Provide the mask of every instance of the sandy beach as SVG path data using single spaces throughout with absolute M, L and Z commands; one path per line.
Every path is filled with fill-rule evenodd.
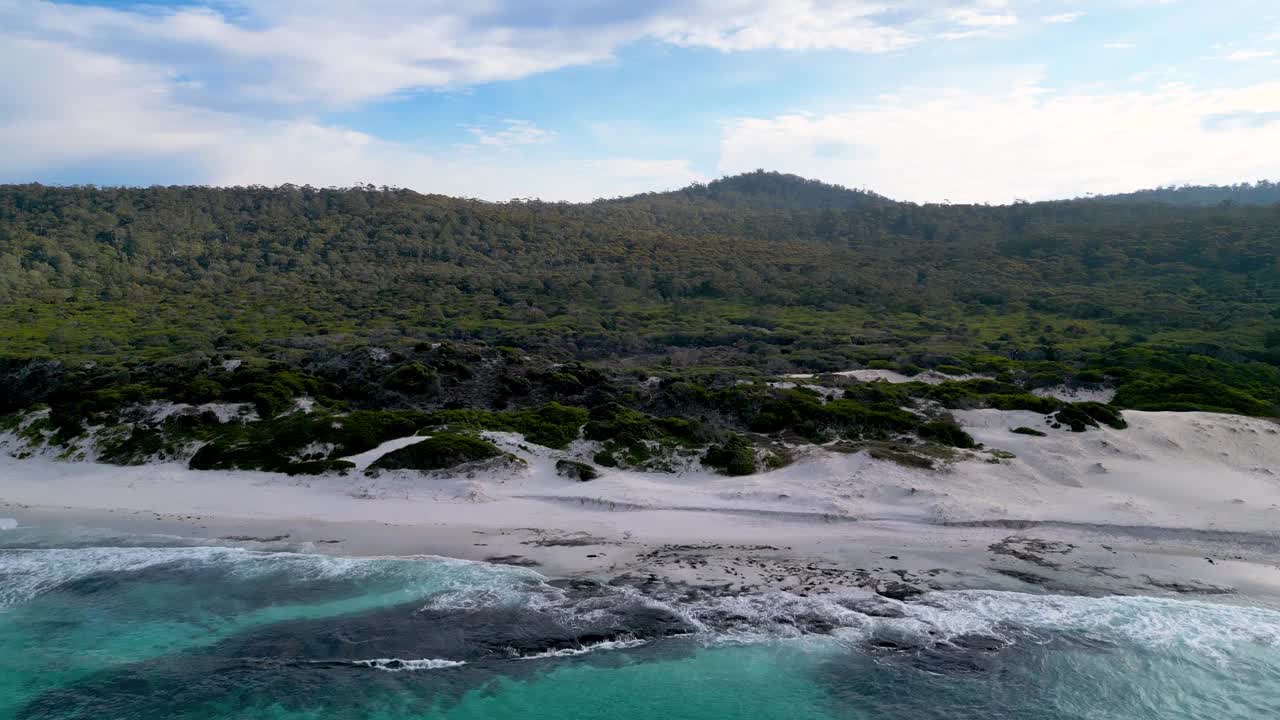
M 696 467 L 674 475 L 609 470 L 585 484 L 559 476 L 553 467 L 557 458 L 584 456 L 585 446 L 559 452 L 526 444 L 518 435 L 488 435 L 526 464 L 446 475 L 395 474 L 298 477 L 252 472 L 191 471 L 178 464 L 131 467 L 0 456 L 0 515 L 17 526 L 184 538 L 249 547 L 367 556 L 425 554 L 521 565 L 552 576 L 587 576 L 619 583 L 692 585 L 734 592 L 773 589 L 809 595 L 852 585 L 903 598 L 927 589 L 987 588 L 1086 594 L 1199 595 L 1273 605 L 1280 600 L 1280 426 L 1271 421 L 1215 414 L 1124 412 L 1130 428 L 1076 433 L 1044 426 L 1043 415 L 982 409 L 957 413 L 957 419 L 985 448 L 939 470 L 911 469 L 867 456 L 811 449 L 786 468 L 746 478 L 721 477 Z M 414 439 L 406 438 L 352 459 L 360 467 Z M 1045 437 L 1011 433 L 1018 426 L 1039 427 Z

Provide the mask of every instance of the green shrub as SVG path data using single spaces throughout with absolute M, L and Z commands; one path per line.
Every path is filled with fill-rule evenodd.
M 65 444 L 84 432 L 85 424 L 88 419 L 88 404 L 83 402 L 58 404 L 51 406 L 47 421 L 54 431 L 53 439 L 60 444 Z
M 976 447 L 976 443 L 972 437 L 953 421 L 947 420 L 936 420 L 922 424 L 919 429 L 919 434 L 921 438 L 934 441 L 948 446 L 967 449 Z
M 880 406 L 876 407 L 864 405 L 850 400 L 833 400 L 822 407 L 828 418 L 842 431 L 848 436 L 882 436 L 892 433 L 902 433 L 914 431 L 920 424 L 919 418 L 901 408 Z
M 1121 384 L 1112 402 L 1115 406 L 1138 410 L 1198 410 L 1259 416 L 1273 415 L 1273 405 L 1242 390 L 1228 386 L 1214 379 L 1197 377 L 1156 374 L 1142 374 L 1133 376 Z
M 893 445 L 887 446 L 875 445 L 866 448 L 869 455 L 875 459 L 892 462 L 907 467 L 922 469 L 934 469 L 935 461 L 931 458 L 912 452 L 908 447 Z
M 522 433 L 529 442 L 549 447 L 562 449 L 578 438 L 582 427 L 588 421 L 588 413 L 583 409 L 552 402 L 538 408 L 515 411 L 495 412 L 480 410 L 444 410 L 430 413 L 424 422 L 425 426 L 482 431 L 480 430 Z
M 372 464 L 369 469 L 386 469 L 435 470 L 451 468 L 467 463 L 504 456 L 503 451 L 493 444 L 479 438 L 449 433 L 441 433 L 424 440 L 386 454 Z
M 224 389 L 221 384 L 207 377 L 197 377 L 188 384 L 181 394 L 181 400 L 191 404 L 198 405 L 216 401 L 222 396 Z
M 1109 405 L 1096 402 L 1080 402 L 1073 404 L 1098 422 L 1109 426 L 1115 429 L 1124 429 L 1128 426 L 1119 410 Z
M 246 391 L 250 394 L 250 400 L 259 416 L 265 419 L 274 417 L 293 407 L 294 394 L 288 387 L 274 384 L 256 384 L 246 387 Z
M 1098 427 L 1098 422 L 1090 413 L 1076 404 L 1067 404 L 1060 408 L 1052 417 L 1054 421 L 1069 428 L 1072 432 L 1084 432 L 1090 427 Z
M 714 468 L 723 474 L 733 476 L 740 476 L 751 475 L 757 471 L 757 463 L 755 447 L 744 437 L 736 435 L 724 442 L 710 447 L 701 458 L 704 465 Z
M 1011 430 L 1012 433 L 1040 437 L 1045 437 L 1046 433 L 1036 429 L 1024 426 L 1020 426 Z
M 283 453 L 268 443 L 254 443 L 250 442 L 230 444 L 214 442 L 205 445 L 198 449 L 189 462 L 189 467 L 194 470 L 258 470 L 272 472 L 284 472 L 293 462 L 287 453 Z
M 664 434 L 651 416 L 625 407 L 617 403 L 611 403 L 591 409 L 589 420 L 582 431 L 587 439 L 600 441 L 613 440 L 626 445 L 631 445 L 647 440 L 657 440 Z
M 656 452 L 648 445 L 655 444 L 660 448 L 659 453 L 667 453 L 678 447 L 691 447 L 701 444 L 709 434 L 699 422 L 677 418 L 657 418 L 641 412 L 627 408 L 617 403 L 609 403 L 593 409 L 582 433 L 587 439 L 608 442 L 625 449 L 625 455 L 634 458 L 650 459 Z M 629 461 L 627 465 L 637 465 L 636 461 Z
M 315 423 L 314 440 L 335 444 L 334 454 L 341 456 L 356 454 L 370 450 L 389 440 L 412 435 L 427 423 L 429 415 L 414 411 L 371 411 L 363 410 Z
M 553 448 L 563 448 L 579 437 L 581 429 L 588 419 L 588 413 L 583 409 L 552 402 L 536 409 L 512 412 L 507 414 L 507 420 L 516 431 L 522 433 L 530 442 Z
M 387 375 L 383 384 L 389 389 L 411 395 L 434 394 L 438 392 L 440 388 L 439 378 L 434 371 L 419 362 L 411 362 L 400 366 Z

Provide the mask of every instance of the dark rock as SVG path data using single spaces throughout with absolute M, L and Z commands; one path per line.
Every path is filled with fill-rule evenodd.
M 564 459 L 556 461 L 556 470 L 559 475 L 581 482 L 589 481 L 599 477 L 599 471 L 594 467 L 586 463 Z
M 536 561 L 520 555 L 503 555 L 501 556 L 490 556 L 485 558 L 485 562 L 521 567 L 533 567 L 541 564 Z
M 838 604 L 845 608 L 868 616 L 894 619 L 906 617 L 906 612 L 899 606 L 878 597 L 869 597 L 837 601 Z
M 924 594 L 925 590 L 910 584 L 898 581 L 889 581 L 878 587 L 876 591 L 879 595 L 897 600 L 903 600 Z
M 1051 582 L 1049 578 L 1034 573 L 1009 569 L 993 568 L 994 572 L 1019 580 L 1028 584 L 1041 586 Z

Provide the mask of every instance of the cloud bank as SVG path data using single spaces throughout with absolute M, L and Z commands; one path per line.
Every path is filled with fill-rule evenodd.
M 917 89 L 884 99 L 828 99 L 822 113 L 782 112 L 731 119 L 706 119 L 718 155 L 698 166 L 677 153 L 632 146 L 611 154 L 565 132 L 502 113 L 458 125 L 462 141 L 395 142 L 323 119 L 333 111 L 364 107 L 413 93 L 448 91 L 520 79 L 573 66 L 615 61 L 618 49 L 642 42 L 722 53 L 840 51 L 849 63 L 859 55 L 910 52 L 919 46 L 965 38 L 995 38 L 1030 25 L 1064 27 L 1083 16 L 1076 4 L 1042 0 L 668 0 L 640 4 L 629 0 L 370 0 L 359 4 L 326 0 L 210 0 L 205 5 L 108 7 L 29 0 L 0 0 L 0 72 L 0 181 L 74 181 L 88 176 L 123 183 L 298 184 L 337 185 L 368 182 L 496 200 L 527 196 L 579 200 L 681 186 L 713 175 L 766 167 L 875 190 L 907 200 L 1007 200 L 1123 190 L 1172 182 L 1226 182 L 1278 174 L 1280 86 L 1271 81 L 1233 89 L 1182 84 L 1135 91 L 1051 91 L 1039 82 L 1013 82 L 997 89 L 947 86 Z M 1232 65 L 1271 60 L 1270 50 L 1235 51 Z M 705 119 L 715 108 L 690 108 Z

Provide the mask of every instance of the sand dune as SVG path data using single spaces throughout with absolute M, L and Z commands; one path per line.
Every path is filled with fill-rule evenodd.
M 695 466 L 676 474 L 603 470 L 601 478 L 583 483 L 558 476 L 553 464 L 566 453 L 527 444 L 517 434 L 491 433 L 490 438 L 525 461 L 524 467 L 480 468 L 453 474 L 386 473 L 296 477 L 257 472 L 191 471 L 176 463 L 127 468 L 38 457 L 21 460 L 0 453 L 0 516 L 29 511 L 89 514 L 97 519 L 145 516 L 205 528 L 240 525 L 271 528 L 311 526 L 348 537 L 372 536 L 370 528 L 396 526 L 400 537 L 449 549 L 445 554 L 481 557 L 501 554 L 579 570 L 625 568 L 626 560 L 663 545 L 723 543 L 785 545 L 798 555 L 850 561 L 902 547 L 921 568 L 950 552 L 950 562 L 990 569 L 986 547 L 1037 522 L 1036 536 L 1117 533 L 1152 552 L 1167 552 L 1169 542 L 1201 565 L 1204 547 L 1229 559 L 1228 547 L 1263 557 L 1280 548 L 1280 425 L 1267 420 L 1213 414 L 1126 412 L 1127 430 L 1093 429 L 1081 434 L 1051 427 L 1036 413 L 981 410 L 957 412 L 956 418 L 985 448 L 939 470 L 908 468 L 867 456 L 808 448 L 787 468 L 744 478 L 721 477 Z M 408 551 L 383 534 L 363 548 L 347 544 L 345 552 Z M 407 437 L 355 458 L 365 467 L 379 454 L 414 441 Z M 1040 429 L 1044 438 L 1010 432 L 1020 425 Z M 567 453 L 580 458 L 591 450 L 581 444 Z M 733 576 L 745 565 L 729 562 L 724 571 Z M 700 570 L 694 580 L 712 577 Z

